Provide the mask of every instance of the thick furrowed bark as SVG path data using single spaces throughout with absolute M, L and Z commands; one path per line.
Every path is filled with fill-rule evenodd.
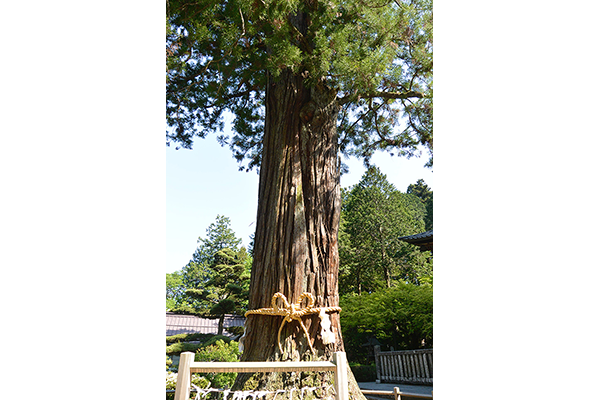
M 315 307 L 338 306 L 338 271 L 339 267 L 338 236 L 340 197 L 336 120 L 338 109 L 334 92 L 321 84 L 309 89 L 299 74 L 284 72 L 278 81 L 268 83 L 266 98 L 266 117 L 259 187 L 259 200 L 249 304 L 249 309 L 270 308 L 273 294 L 280 292 L 286 296 L 289 303 L 295 303 L 303 292 L 308 292 L 315 296 Z M 243 357 L 243 361 L 309 360 L 330 359 L 333 352 L 344 350 L 341 334 L 339 314 L 333 311 L 330 315 L 332 329 L 336 337 L 335 343 L 325 345 L 320 335 L 320 319 L 316 313 L 301 318 L 308 332 L 308 338 L 298 321 L 287 322 L 281 332 L 282 355 L 278 343 L 278 332 L 284 317 L 267 315 L 247 315 Z M 311 385 L 318 386 L 332 381 L 332 374 L 320 373 L 292 374 L 240 374 L 234 387 L 238 389 L 263 389 L 274 390 Z M 352 398 L 363 398 L 350 371 L 350 394 Z M 311 353 L 309 339 L 316 352 Z

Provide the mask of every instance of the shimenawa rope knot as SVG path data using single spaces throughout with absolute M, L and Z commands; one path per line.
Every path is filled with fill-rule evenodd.
M 341 311 L 341 308 L 336 306 L 324 307 L 314 307 L 315 298 L 311 293 L 305 292 L 301 294 L 297 302 L 290 304 L 287 300 L 286 296 L 279 292 L 273 295 L 271 303 L 272 308 L 264 308 L 247 311 L 245 314 L 246 318 L 250 314 L 261 315 L 283 316 L 284 318 L 280 326 L 277 339 L 280 352 L 283 353 L 283 351 L 280 340 L 280 336 L 282 329 L 286 322 L 290 322 L 293 320 L 297 320 L 302 328 L 306 336 L 312 352 L 314 353 L 314 349 L 311 343 L 309 334 L 301 319 L 304 316 L 310 314 L 320 314 L 323 323 L 323 316 L 325 312 Z M 279 307 L 277 303 L 278 298 L 282 300 L 284 307 Z M 332 343 L 331 335 L 327 335 L 328 337 L 324 343 Z M 308 299 L 308 303 L 306 307 L 302 307 L 302 303 L 304 299 Z

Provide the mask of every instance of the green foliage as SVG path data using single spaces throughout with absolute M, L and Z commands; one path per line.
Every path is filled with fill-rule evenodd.
M 179 355 L 180 353 L 189 351 L 194 352 L 203 346 L 203 344 L 192 343 L 182 342 L 177 342 L 166 347 L 166 355 Z
M 419 179 L 415 184 L 410 184 L 407 189 L 407 193 L 417 195 L 415 196 L 419 197 L 425 206 L 427 214 L 425 218 L 425 230 L 429 230 L 433 229 L 433 193 L 423 179 Z
M 210 337 L 203 343 L 198 344 L 186 343 L 176 343 L 167 347 L 167 354 L 174 354 L 178 354 L 183 351 L 191 351 L 196 353 L 194 359 L 196 361 L 223 361 L 230 362 L 239 361 L 240 353 L 238 347 L 238 343 L 224 336 L 212 335 L 206 335 Z M 231 388 L 237 374 L 233 373 L 214 373 L 212 374 L 192 374 L 191 383 L 201 388 L 213 387 L 218 388 Z M 177 377 L 177 373 L 173 371 L 169 371 L 169 368 L 173 369 L 171 359 L 167 356 L 167 375 L 166 390 L 175 390 Z M 175 335 L 179 338 L 186 339 L 206 339 L 206 337 L 191 335 L 184 337 L 181 335 Z M 167 399 L 173 399 L 173 394 L 167 394 Z M 167 339 L 169 341 L 174 340 L 174 336 Z M 195 394 L 192 394 L 190 398 L 195 398 Z
M 427 214 L 425 221 L 426 226 L 425 230 L 432 230 L 433 228 L 433 194 L 432 192 L 430 200 L 426 202 L 426 206 Z
M 411 245 L 408 249 L 412 248 L 412 251 L 408 250 L 407 252 L 406 259 L 412 266 L 417 282 L 413 282 L 423 285 L 426 284 L 433 285 L 433 259 L 430 251 L 426 251 L 422 252 L 417 246 Z
M 166 274 L 166 310 L 169 311 L 175 308 L 184 304 L 185 296 L 185 287 L 183 284 L 183 277 L 181 271 L 177 271 L 175 272 Z
M 239 314 L 243 314 L 247 307 L 251 266 L 245 248 L 241 248 L 236 252 L 231 249 L 228 248 L 218 251 L 214 256 L 214 261 L 210 267 L 212 278 L 207 282 L 206 287 L 213 288 L 213 295 L 222 300 L 217 303 L 218 310 L 211 309 L 211 314 L 215 315 L 235 312 Z
M 386 287 L 390 287 L 405 281 L 418 283 L 421 275 L 431 275 L 428 260 L 423 258 L 415 247 L 398 239 L 403 236 L 418 233 L 424 230 L 425 207 L 416 196 L 398 191 L 376 167 L 371 167 L 365 173 L 360 182 L 349 190 L 343 191 L 339 239 L 340 265 L 340 294 L 370 292 Z
M 185 342 L 198 341 L 204 343 L 216 335 L 213 334 L 196 333 L 192 334 L 181 334 L 169 336 L 166 337 L 166 344 L 181 342 Z
M 193 255 L 192 260 L 180 271 L 167 275 L 167 310 L 172 312 L 202 316 L 220 316 L 231 313 L 241 314 L 247 307 L 250 273 L 252 259 L 247 254 L 246 249 L 240 247 L 241 242 L 230 227 L 231 222 L 228 217 L 217 215 L 216 220 L 206 229 L 206 238 L 198 238 L 199 244 Z
M 198 238 L 199 245 L 193 256 L 194 261 L 205 265 L 211 262 L 215 254 L 222 249 L 228 248 L 237 251 L 242 240 L 236 237 L 235 232 L 230 228 L 231 222 L 229 218 L 225 216 L 217 215 L 215 222 L 210 225 L 209 226 L 206 231 L 206 239 Z
M 341 325 L 345 346 L 349 359 L 356 360 L 365 359 L 366 348 L 362 346 L 372 337 L 376 337 L 382 345 L 382 350 L 392 345 L 396 350 L 407 349 L 429 348 L 433 346 L 433 288 L 429 285 L 418 286 L 411 284 L 402 284 L 396 287 L 380 290 L 374 293 L 359 295 L 345 295 L 340 300 L 340 305 L 344 311 L 341 314 Z
M 210 278 L 210 272 L 207 268 L 214 260 L 215 255 L 221 250 L 227 248 L 238 251 L 241 239 L 237 238 L 234 231 L 230 228 L 231 222 L 229 218 L 225 216 L 217 215 L 215 222 L 211 223 L 206 230 L 206 238 L 198 237 L 198 246 L 194 253 L 191 261 L 183 268 L 182 275 L 183 283 L 186 288 L 201 288 Z
M 206 343 L 201 350 L 196 351 L 195 361 L 209 361 L 232 362 L 239 361 L 240 353 L 238 343 L 234 341 L 225 340 L 218 338 L 211 343 Z
M 228 248 L 220 249 L 214 256 L 212 262 L 207 268 L 209 278 L 201 289 L 187 289 L 185 294 L 196 301 L 196 312 L 203 313 L 208 316 L 219 316 L 219 329 L 218 334 L 222 334 L 223 328 L 223 319 L 225 314 L 235 314 L 242 315 L 247 308 L 250 279 L 248 257 L 244 247 L 236 251 Z
M 172 362 L 168 355 L 178 355 L 184 351 L 189 351 L 196 352 L 194 361 L 217 361 L 232 362 L 239 361 L 240 354 L 237 342 L 233 341 L 226 337 L 215 335 L 207 335 L 211 337 L 202 337 L 191 335 L 187 335 L 184 339 L 208 339 L 202 343 L 197 344 L 189 343 L 177 343 L 167 346 L 167 371 Z M 209 374 L 192 374 L 192 382 L 203 389 L 209 385 L 216 388 L 230 388 L 234 381 L 237 374 L 233 373 L 213 373 Z M 167 389 L 175 389 L 176 375 L 172 371 L 168 371 L 167 374 Z M 170 337 L 167 341 L 172 341 L 174 337 Z
M 183 340 L 196 341 L 200 343 L 193 343 L 182 341 L 173 342 L 175 336 L 167 337 L 167 343 L 172 343 L 166 347 L 166 355 L 178 355 L 182 352 L 189 351 L 194 352 L 204 347 L 213 345 L 218 341 L 222 341 L 227 343 L 231 342 L 231 338 L 221 335 L 207 334 L 204 336 L 187 335 Z M 204 335 L 203 333 L 198 335 Z
M 223 131 L 223 114 L 227 109 L 234 114 L 233 137 L 221 135 L 219 141 L 230 146 L 237 160 L 249 159 L 248 169 L 260 165 L 264 124 L 267 80 L 275 80 L 285 71 L 301 76 L 306 87 L 322 83 L 336 91 L 340 110 L 338 121 L 341 152 L 368 160 L 376 149 L 389 149 L 407 157 L 416 154 L 418 145 L 427 146 L 431 154 L 433 149 L 433 16 L 431 0 L 380 0 L 373 2 L 358 0 L 309 1 L 305 0 L 280 1 L 228 0 L 223 1 L 201 0 L 192 3 L 182 0 L 169 0 L 168 6 L 166 45 L 167 143 L 174 143 L 185 148 L 191 148 L 194 137 L 205 137 L 208 132 Z
M 196 353 L 194 361 L 237 362 L 240 358 L 240 353 L 238 343 L 234 341 L 226 342 L 222 340 L 216 340 L 213 344 L 200 348 Z M 211 382 L 211 387 L 222 388 L 231 388 L 238 373 L 207 373 L 205 374 L 199 374 Z
M 232 339 L 226 336 L 220 335 L 214 335 L 206 341 L 203 343 L 204 347 L 211 346 L 215 344 L 216 342 L 221 341 L 225 343 L 229 343 L 234 342 Z

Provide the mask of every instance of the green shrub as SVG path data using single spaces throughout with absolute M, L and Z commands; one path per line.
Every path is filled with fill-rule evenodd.
M 208 340 L 215 335 L 206 333 L 196 333 L 192 334 L 180 334 L 166 337 L 166 344 L 181 342 L 185 342 L 196 341 L 204 342 Z
M 199 343 L 177 342 L 167 346 L 166 349 L 166 355 L 178 355 L 182 352 L 195 352 L 204 347 L 209 346 L 214 344 L 219 340 L 227 343 L 231 342 L 231 338 L 224 336 L 210 334 L 204 337 L 188 335 L 194 337 L 196 340 L 200 339 L 204 339 Z M 185 339 L 188 340 L 187 336 Z
M 205 341 L 203 342 L 203 346 L 210 346 L 216 344 L 216 342 L 221 341 L 228 344 L 232 342 L 232 340 L 230 337 L 222 335 L 213 335 L 213 336 L 209 338 Z M 237 342 L 235 342 L 236 344 L 236 349 L 237 347 Z
M 367 350 L 364 344 L 374 337 L 381 343 L 382 351 L 392 346 L 397 350 L 403 350 L 433 347 L 433 287 L 429 285 L 418 286 L 411 284 L 399 284 L 398 286 L 362 295 L 351 295 L 343 296 L 340 300 L 340 305 L 343 310 L 340 317 L 343 337 L 348 359 L 357 362 L 367 363 Z
M 172 371 L 177 370 L 178 366 L 174 365 L 169 355 L 178 355 L 182 352 L 188 351 L 195 352 L 195 361 L 213 361 L 230 362 L 239 361 L 240 354 L 237 342 L 233 341 L 228 337 L 210 334 L 174 335 L 167 338 L 167 342 L 171 341 L 173 343 L 166 347 L 167 386 L 166 390 L 175 390 L 177 373 Z M 230 388 L 233 384 L 237 375 L 236 373 L 209 373 L 205 374 L 192 374 L 192 383 L 202 388 L 209 386 L 216 388 Z M 198 340 L 202 341 L 200 344 L 181 342 L 177 340 Z M 175 398 L 173 393 L 167 393 L 167 400 Z M 195 394 L 191 398 L 195 398 Z
M 185 343 L 175 343 L 171 345 L 166 347 L 166 354 L 169 355 L 178 355 L 182 352 L 194 352 L 198 350 L 200 348 L 204 346 L 204 344 L 200 343 L 201 344 Z
M 208 362 L 212 361 L 223 362 L 234 362 L 239 361 L 240 355 L 238 343 L 234 341 L 230 341 L 227 343 L 223 340 L 217 339 L 214 344 L 208 345 L 198 350 L 193 361 L 199 361 Z M 198 374 L 209 380 L 212 388 L 231 388 L 238 373 L 206 373 L 204 374 Z

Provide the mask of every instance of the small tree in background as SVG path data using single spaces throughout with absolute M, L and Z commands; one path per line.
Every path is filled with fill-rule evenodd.
M 199 305 L 197 312 L 206 316 L 215 316 L 219 318 L 218 335 L 222 335 L 225 314 L 234 314 L 243 315 L 247 308 L 251 262 L 244 247 L 236 251 L 227 247 L 219 251 L 213 256 L 213 261 L 208 267 L 210 279 L 205 283 L 201 289 L 187 289 L 185 293 L 198 301 Z
M 241 241 L 230 227 L 231 222 L 229 218 L 218 214 L 214 222 L 206 229 L 206 238 L 198 238 L 199 244 L 190 261 L 182 270 L 167 275 L 167 310 L 174 312 L 202 316 L 220 316 L 230 312 L 229 310 L 239 310 L 247 308 L 249 278 L 252 259 L 248 255 L 245 249 L 240 247 Z M 227 303 L 228 298 L 240 305 L 233 307 Z M 231 285 L 228 293 L 223 292 L 229 282 Z M 242 282 L 242 291 L 238 290 L 239 282 Z M 246 272 L 239 272 L 240 269 Z M 220 303 L 222 304 L 215 308 Z
M 183 283 L 188 288 L 201 288 L 210 278 L 208 271 L 208 267 L 213 261 L 214 256 L 221 250 L 227 248 L 237 252 L 242 240 L 236 237 L 235 232 L 230 228 L 231 222 L 229 218 L 221 215 L 217 215 L 215 222 L 210 224 L 206 231 L 206 238 L 199 237 L 197 242 L 198 246 L 193 255 L 192 259 L 183 269 Z

